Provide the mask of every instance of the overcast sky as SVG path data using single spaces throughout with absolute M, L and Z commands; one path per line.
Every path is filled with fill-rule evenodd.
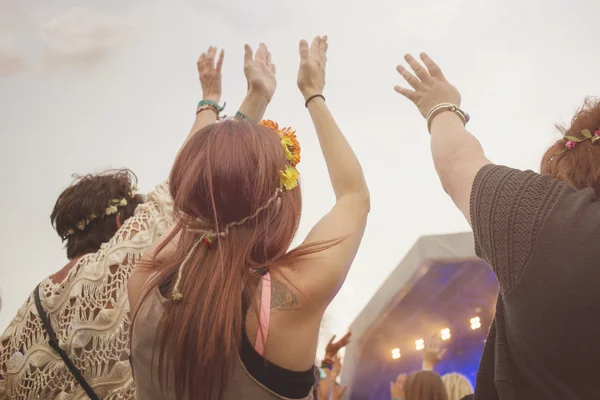
M 66 255 L 48 217 L 58 194 L 70 183 L 72 173 L 98 172 L 113 167 L 129 167 L 137 173 L 142 191 L 148 191 L 167 177 L 174 155 L 193 123 L 195 106 L 201 94 L 194 60 L 210 45 L 226 48 L 223 98 L 232 114 L 245 94 L 246 85 L 242 70 L 243 44 L 268 43 L 277 67 L 278 89 L 266 116 L 297 129 L 302 148 L 301 174 L 305 205 L 297 243 L 332 205 L 334 198 L 316 136 L 296 85 L 299 39 L 329 34 L 326 100 L 362 163 L 372 195 L 372 209 L 363 243 L 344 287 L 329 310 L 324 335 L 345 330 L 420 235 L 465 231 L 469 227 L 441 188 L 432 165 L 426 125 L 414 106 L 392 90 L 401 80 L 394 68 L 406 52 L 428 51 L 463 94 L 463 108 L 471 114 L 470 130 L 481 140 L 489 158 L 497 163 L 536 171 L 544 149 L 559 136 L 552 125 L 568 121 L 585 96 L 600 93 L 597 35 L 600 4 L 595 0 L 426 0 L 316 1 L 261 0 L 181 1 L 68 1 L 0 0 L 0 176 L 3 186 L 0 204 L 2 211 L 0 289 L 3 297 L 0 324 L 2 332 L 38 281 L 65 266 Z

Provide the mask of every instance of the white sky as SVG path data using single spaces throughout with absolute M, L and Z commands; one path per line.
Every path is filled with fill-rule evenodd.
M 0 177 L 3 187 L 0 203 L 2 213 L 0 281 L 3 303 L 0 318 L 1 332 L 39 280 L 63 267 L 66 258 L 59 239 L 50 226 L 49 216 L 57 196 L 70 182 L 72 173 L 98 172 L 111 167 L 129 167 L 138 174 L 141 189 L 147 192 L 167 176 L 174 156 L 193 122 L 195 105 L 201 93 L 195 68 L 195 58 L 211 44 L 226 48 L 223 97 L 231 114 L 245 95 L 246 85 L 242 71 L 243 43 L 267 42 L 277 65 L 278 89 L 266 116 L 296 128 L 304 150 L 300 169 L 304 194 L 304 211 L 299 238 L 330 208 L 334 199 L 316 137 L 296 85 L 298 39 L 329 34 L 327 102 L 362 163 L 372 193 L 372 209 L 363 244 L 345 285 L 329 310 L 324 335 L 342 334 L 420 235 L 468 230 L 468 226 L 441 188 L 431 162 L 426 127 L 415 107 L 392 90 L 401 80 L 394 68 L 405 52 L 427 51 L 443 68 L 447 76 L 463 93 L 463 108 L 473 116 L 469 128 L 480 138 L 489 158 L 498 163 L 537 170 L 542 151 L 557 137 L 552 124 L 567 121 L 586 95 L 599 94 L 597 35 L 600 4 L 594 0 L 479 0 L 375 0 L 367 1 L 268 0 L 174 1 L 66 1 L 0 0 Z

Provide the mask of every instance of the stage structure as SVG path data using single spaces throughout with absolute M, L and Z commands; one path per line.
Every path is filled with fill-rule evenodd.
M 442 346 L 448 350 L 446 357 L 436 368 L 438 373 L 458 372 L 468 377 L 473 384 L 485 338 L 493 317 L 498 288 L 495 276 L 485 262 L 476 257 L 473 246 L 473 237 L 471 232 L 463 233 L 421 237 L 383 284 L 352 324 L 352 341 L 345 353 L 342 384 L 349 386 L 346 398 L 352 400 L 370 400 L 389 399 L 389 384 L 399 373 L 409 373 L 420 369 L 423 347 L 436 340 L 441 341 Z

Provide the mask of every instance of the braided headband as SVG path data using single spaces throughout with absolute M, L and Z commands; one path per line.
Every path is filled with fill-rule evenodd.
M 285 190 L 292 190 L 298 186 L 298 181 L 299 173 L 295 167 L 300 161 L 300 146 L 295 135 L 295 131 L 290 128 L 284 128 L 280 129 L 277 123 L 268 120 L 259 122 L 259 124 L 273 130 L 280 136 L 281 142 L 286 158 L 286 165 L 284 169 L 280 171 L 280 182 L 274 194 L 260 207 L 251 214 L 238 221 L 232 222 L 228 224 L 220 231 L 213 231 L 206 229 L 187 229 L 188 231 L 202 234 L 200 238 L 195 242 L 179 267 L 176 280 L 173 288 L 172 297 L 173 301 L 179 301 L 184 297 L 180 291 L 180 287 L 184 268 L 186 267 L 191 257 L 203 242 L 209 247 L 217 238 L 226 236 L 232 228 L 242 225 L 248 221 L 257 217 L 260 213 L 269 208 L 282 193 Z

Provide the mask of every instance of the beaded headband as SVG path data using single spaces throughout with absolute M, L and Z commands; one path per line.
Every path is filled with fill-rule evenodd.
M 584 141 L 589 140 L 593 143 L 597 142 L 600 138 L 600 130 L 596 130 L 593 135 L 589 129 L 585 129 L 581 131 L 583 138 L 579 138 L 574 136 L 570 136 L 568 135 L 564 136 L 565 143 L 565 147 L 555 152 L 553 156 L 556 156 L 563 153 L 568 150 L 572 150 L 580 143 Z
M 76 225 L 76 229 L 82 231 L 90 224 L 90 222 L 96 219 L 100 219 L 118 212 L 118 208 L 126 206 L 128 202 L 126 198 L 118 198 L 109 200 L 108 205 L 105 209 L 103 214 L 98 216 L 93 212 L 84 219 L 79 221 Z M 128 193 L 129 197 L 133 199 L 137 193 L 138 187 L 134 183 L 131 187 Z M 70 228 L 63 236 L 63 241 L 69 237 L 75 233 L 75 228 Z
M 184 268 L 194 252 L 196 251 L 201 243 L 205 243 L 209 247 L 218 237 L 225 237 L 229 232 L 231 228 L 242 225 L 248 221 L 254 219 L 262 212 L 270 207 L 281 194 L 284 190 L 292 190 L 298 186 L 299 173 L 295 167 L 300 161 L 300 146 L 295 134 L 295 131 L 290 128 L 279 128 L 278 124 L 270 120 L 265 120 L 258 123 L 274 131 L 279 135 L 286 158 L 286 165 L 284 169 L 279 172 L 279 185 L 272 196 L 260 207 L 250 215 L 245 217 L 240 220 L 228 224 L 220 231 L 215 231 L 200 229 L 187 229 L 191 232 L 201 233 L 201 237 L 195 242 L 183 261 L 180 265 L 175 283 L 173 288 L 172 297 L 173 301 L 179 301 L 183 298 L 183 294 L 179 291 Z

